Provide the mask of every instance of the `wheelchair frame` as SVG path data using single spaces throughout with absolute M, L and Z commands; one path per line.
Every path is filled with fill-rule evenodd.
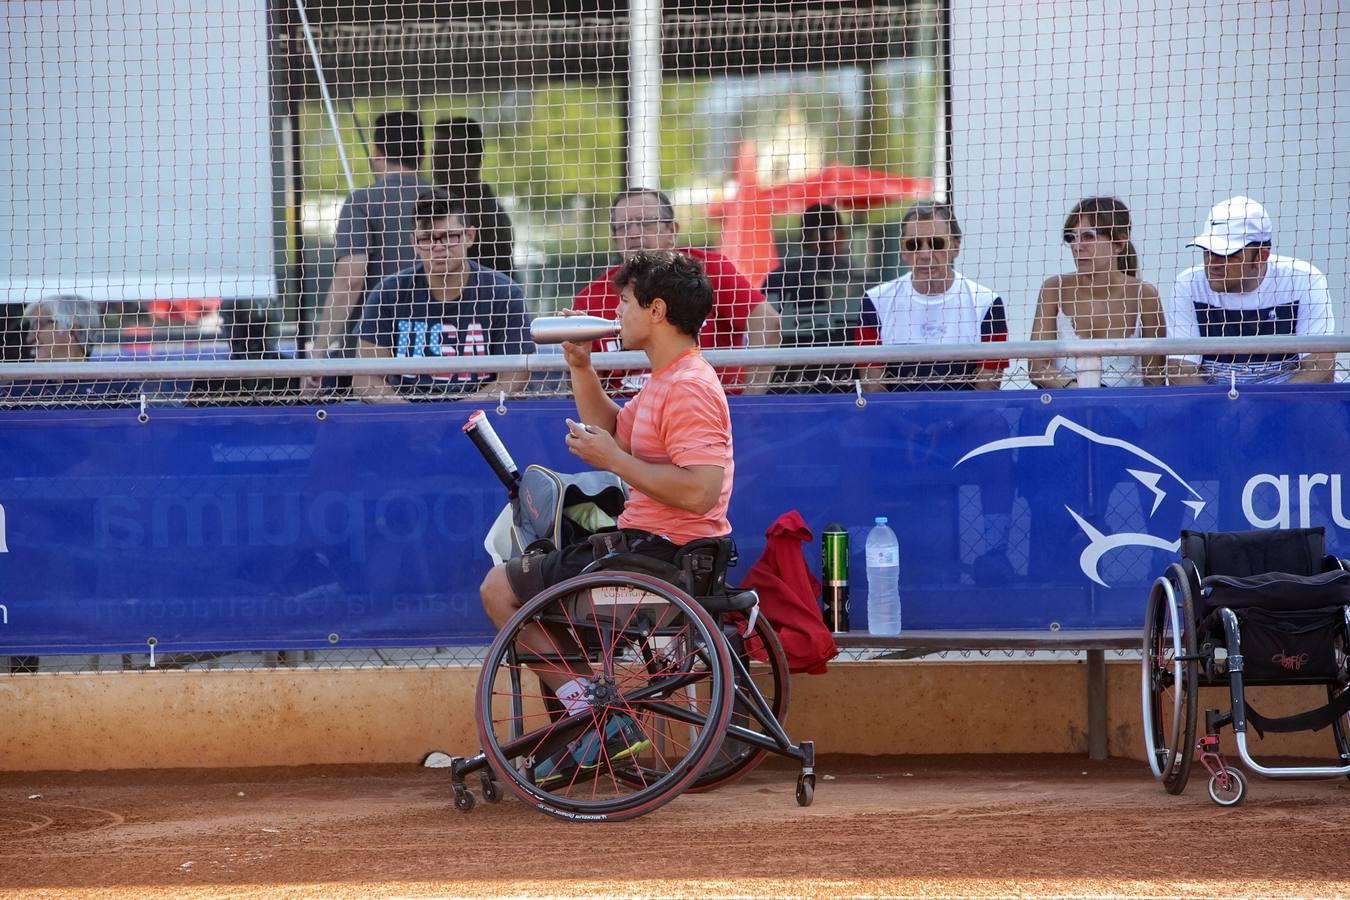
M 1241 802 L 1246 792 L 1246 778 L 1240 770 L 1227 766 L 1219 749 L 1219 731 L 1231 724 L 1239 759 L 1252 771 L 1271 778 L 1305 778 L 1350 776 L 1350 714 L 1333 709 L 1336 699 L 1350 700 L 1350 605 L 1341 606 L 1337 652 L 1338 672 L 1336 677 L 1249 678 L 1246 674 L 1239 617 L 1232 607 L 1220 606 L 1215 610 L 1223 630 L 1224 659 L 1217 658 L 1215 641 L 1207 634 L 1200 644 L 1201 621 L 1196 617 L 1195 598 L 1201 596 L 1202 580 L 1197 565 L 1187 558 L 1172 564 L 1151 588 L 1144 627 L 1141 690 L 1146 757 L 1155 776 L 1169 793 L 1180 794 L 1188 782 L 1194 750 L 1209 773 L 1209 795 L 1216 804 L 1230 806 Z M 1246 739 L 1249 720 L 1245 691 L 1247 686 L 1314 684 L 1327 686 L 1328 706 L 1288 719 L 1302 721 L 1303 727 L 1280 727 L 1286 731 L 1316 730 L 1331 725 L 1341 766 L 1272 766 L 1259 763 L 1252 756 Z M 1201 687 L 1228 687 L 1231 705 L 1227 712 L 1205 709 L 1205 735 L 1195 738 L 1198 691 Z M 1342 570 L 1350 569 L 1344 560 L 1334 560 Z M 1312 718 L 1324 710 L 1329 721 Z
M 815 783 L 813 742 L 792 743 L 781 723 L 787 708 L 788 665 L 770 625 L 758 614 L 758 599 L 752 590 L 696 598 L 671 583 L 648 574 L 615 568 L 588 572 L 546 590 L 526 603 L 494 639 L 480 672 L 475 713 L 482 751 L 472 758 L 451 757 L 450 765 L 455 807 L 466 813 L 476 804 L 464 778 L 479 771 L 482 798 L 492 803 L 501 798 L 499 779 L 526 802 L 548 814 L 571 821 L 622 821 L 653 811 L 685 791 L 709 790 L 739 778 L 770 752 L 797 760 L 801 765 L 794 797 L 801 807 L 812 803 Z M 595 769 L 581 780 L 592 785 L 590 798 L 575 778 L 560 791 L 537 785 L 531 771 L 538 759 L 560 751 L 571 738 L 592 728 L 600 733 L 615 709 L 635 717 L 659 716 L 697 732 L 676 762 L 662 758 L 654 769 L 638 761 L 597 759 Z M 526 701 L 543 699 L 524 690 L 521 676 L 525 668 L 555 665 L 570 668 L 579 664 L 601 669 L 601 686 L 588 713 L 566 716 L 555 711 L 533 728 Z M 596 613 L 596 591 L 637 591 L 665 612 L 608 617 Z M 541 655 L 518 641 L 524 628 L 546 623 L 568 628 L 580 648 Z M 773 697 L 766 698 L 747 662 L 746 640 L 761 635 Z M 626 687 L 614 675 L 621 656 L 644 660 Z M 670 644 L 683 640 L 689 651 L 676 669 L 663 666 Z M 503 718 L 500 693 L 493 687 L 505 672 L 510 706 Z M 590 618 L 570 614 L 584 600 L 591 599 Z M 682 694 L 695 697 L 683 705 L 673 698 Z M 620 796 L 598 798 L 605 789 Z

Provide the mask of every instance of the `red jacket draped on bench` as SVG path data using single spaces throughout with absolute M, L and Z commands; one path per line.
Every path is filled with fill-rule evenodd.
M 741 588 L 752 588 L 758 593 L 762 611 L 781 640 L 792 673 L 823 674 L 826 670 L 826 663 L 838 653 L 833 637 L 824 624 L 817 601 L 821 583 L 809 572 L 802 550 L 802 542 L 813 540 L 812 534 L 797 510 L 791 510 L 777 518 L 765 533 L 768 539 L 763 553 L 741 582 Z

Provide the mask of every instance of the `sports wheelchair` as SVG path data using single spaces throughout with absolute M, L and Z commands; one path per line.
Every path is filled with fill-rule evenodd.
M 484 660 L 476 692 L 475 717 L 482 751 L 472 758 L 449 758 L 455 807 L 467 813 L 476 803 L 464 779 L 477 771 L 483 800 L 498 801 L 502 781 L 521 799 L 548 814 L 572 821 L 622 821 L 653 811 L 685 791 L 707 791 L 742 777 L 772 751 L 800 762 L 795 798 L 802 807 L 812 803 L 815 785 L 813 742 L 793 743 L 783 728 L 789 697 L 789 670 L 780 641 L 759 611 L 757 594 L 728 587 L 725 572 L 735 561 L 735 544 L 728 538 L 698 540 L 681 547 L 671 564 L 624 550 L 619 532 L 599 530 L 591 539 L 597 558 L 582 574 L 547 589 L 525 603 L 495 637 Z M 591 531 L 563 512 L 595 504 L 603 514 L 617 515 L 624 498 L 622 483 L 605 472 L 568 476 L 530 465 L 522 477 L 478 412 L 466 428 L 511 495 L 510 554 L 525 553 L 578 539 Z M 569 677 L 576 671 L 591 671 L 587 711 L 569 716 L 535 673 L 550 670 Z M 592 764 L 576 766 L 562 778 L 539 779 L 538 767 L 576 741 L 590 739 L 599 747 Z M 645 746 L 622 758 L 611 758 L 600 738 L 617 715 L 636 723 Z
M 1181 562 L 1171 564 L 1150 590 L 1144 627 L 1142 670 L 1143 727 L 1149 766 L 1168 792 L 1179 795 L 1187 785 L 1194 752 L 1210 774 L 1208 792 L 1213 802 L 1228 807 L 1242 802 L 1247 784 L 1243 772 L 1227 765 L 1219 751 L 1219 730 L 1232 725 L 1238 754 L 1247 768 L 1264 776 L 1290 778 L 1350 775 L 1350 563 L 1324 554 L 1324 528 L 1248 532 L 1181 532 Z M 1267 766 L 1254 761 L 1246 744 L 1249 725 L 1259 733 L 1315 731 L 1330 725 L 1340 765 L 1314 766 Z M 1266 717 L 1253 708 L 1243 692 L 1252 685 L 1321 685 L 1327 689 L 1326 705 L 1292 716 Z M 1227 686 L 1232 704 L 1228 711 L 1205 709 L 1205 735 L 1195 740 L 1198 688 Z

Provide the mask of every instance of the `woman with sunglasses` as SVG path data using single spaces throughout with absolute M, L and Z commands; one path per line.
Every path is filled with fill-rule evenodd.
M 910 271 L 902 277 L 869 289 L 864 295 L 860 344 L 911 344 L 972 343 L 1007 340 L 1008 330 L 1005 304 L 995 292 L 958 273 L 952 266 L 960 250 L 961 229 L 950 204 L 920 201 L 909 209 L 901 221 L 901 256 Z M 1007 364 L 1006 360 L 906 363 L 886 367 L 874 366 L 865 370 L 867 391 L 895 390 L 997 390 Z
M 1138 278 L 1137 254 L 1130 240 L 1131 216 L 1125 204 L 1113 197 L 1091 197 L 1078 202 L 1068 214 L 1062 237 L 1072 256 L 1076 271 L 1048 278 L 1039 291 L 1031 332 L 1031 340 L 1164 338 L 1165 326 L 1157 287 Z M 1044 389 L 1083 386 L 1117 387 L 1164 383 L 1163 356 L 1109 356 L 1098 359 L 1030 360 L 1031 382 Z

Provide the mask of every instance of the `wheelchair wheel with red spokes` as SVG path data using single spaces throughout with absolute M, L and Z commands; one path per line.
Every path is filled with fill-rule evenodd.
M 637 817 L 668 803 L 695 781 L 722 742 L 733 707 L 733 676 L 728 647 L 712 617 L 682 590 L 648 575 L 620 571 L 588 573 L 555 585 L 527 602 L 501 630 L 488 651 L 478 684 L 477 715 L 480 742 L 491 768 L 519 798 L 552 816 L 575 821 L 618 821 Z M 575 715 L 549 715 L 538 673 L 557 683 L 582 675 L 587 683 L 587 707 Z

